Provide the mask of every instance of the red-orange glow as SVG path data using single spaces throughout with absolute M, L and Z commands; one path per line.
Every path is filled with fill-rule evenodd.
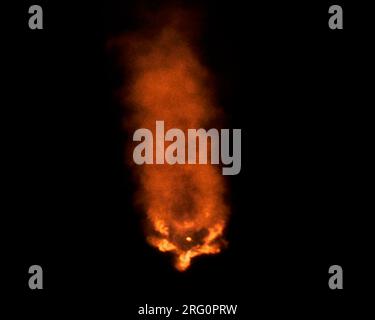
M 208 128 L 217 126 L 220 110 L 213 102 L 213 91 L 210 87 L 210 75 L 200 62 L 192 43 L 195 35 L 188 25 L 188 15 L 175 12 L 166 16 L 165 24 L 154 29 L 126 35 L 118 41 L 123 49 L 123 55 L 127 71 L 130 75 L 130 82 L 121 90 L 124 103 L 131 112 L 131 116 L 126 118 L 126 127 L 131 135 L 137 128 L 149 128 L 155 134 L 155 120 L 165 120 L 165 131 L 171 128 L 178 128 L 186 132 L 188 128 Z M 140 203 L 147 219 L 145 230 L 147 242 L 161 251 L 173 253 L 176 259 L 175 265 L 178 270 L 185 271 L 190 265 L 192 258 L 205 254 L 215 254 L 220 252 L 225 242 L 223 236 L 229 212 L 224 200 L 226 189 L 225 182 L 219 167 L 209 164 L 201 165 L 178 164 L 174 165 L 162 164 L 137 165 L 132 165 L 140 186 L 136 193 L 136 202 Z M 126 156 L 131 159 L 131 152 Z

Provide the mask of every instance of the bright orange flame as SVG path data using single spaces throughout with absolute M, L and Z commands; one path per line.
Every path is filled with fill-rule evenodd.
M 156 30 L 148 30 L 125 36 L 120 42 L 126 52 L 127 68 L 131 75 L 131 84 L 126 85 L 123 91 L 124 102 L 132 111 L 131 120 L 127 119 L 127 127 L 132 131 L 139 128 L 148 128 L 153 132 L 155 140 L 155 120 L 165 120 L 165 131 L 171 128 L 179 128 L 186 133 L 188 128 L 207 128 L 216 122 L 221 111 L 213 106 L 211 91 L 208 86 L 210 79 L 209 74 L 199 61 L 193 47 L 190 43 L 193 33 L 184 23 L 188 22 L 186 13 L 174 12 L 171 16 L 167 15 L 166 24 Z M 219 168 L 209 164 L 203 165 L 182 165 L 155 164 L 136 166 L 135 171 L 139 179 L 139 189 L 136 194 L 137 202 L 141 203 L 147 217 L 146 233 L 148 242 L 163 252 L 172 252 L 176 257 L 175 267 L 181 271 L 187 270 L 193 257 L 205 254 L 214 254 L 220 251 L 225 242 L 222 238 L 228 216 L 228 209 L 224 202 L 225 184 Z

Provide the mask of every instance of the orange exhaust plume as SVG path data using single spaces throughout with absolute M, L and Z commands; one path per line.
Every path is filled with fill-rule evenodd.
M 172 128 L 179 128 L 186 133 L 189 128 L 208 128 L 221 126 L 219 121 L 221 110 L 214 106 L 209 74 L 199 61 L 195 48 L 191 42 L 195 35 L 194 27 L 187 25 L 192 22 L 190 14 L 178 10 L 158 15 L 158 21 L 163 21 L 164 25 L 160 26 L 153 25 L 142 31 L 126 35 L 117 41 L 122 50 L 122 56 L 125 60 L 126 71 L 130 74 L 130 83 L 126 84 L 122 91 L 122 98 L 131 115 L 126 120 L 126 128 L 132 133 L 139 128 L 148 128 L 155 135 L 155 121 L 162 119 L 165 123 L 165 131 Z M 209 164 L 152 164 L 136 165 L 132 163 L 139 187 L 136 193 L 136 202 L 140 204 L 147 218 L 145 230 L 147 241 L 162 252 L 172 252 L 176 258 L 175 267 L 180 271 L 184 271 L 190 266 L 192 258 L 201 255 L 219 253 L 225 244 L 223 234 L 228 218 L 229 210 L 225 203 L 226 188 L 224 178 L 220 173 L 220 167 Z M 165 142 L 165 148 L 171 142 Z M 153 148 L 159 141 L 154 141 Z

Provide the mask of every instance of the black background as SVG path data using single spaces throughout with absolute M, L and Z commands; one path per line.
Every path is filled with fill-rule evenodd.
M 168 255 L 161 254 L 144 242 L 139 213 L 133 212 L 132 195 L 135 185 L 124 163 L 124 146 L 127 139 L 122 130 L 123 111 L 114 94 L 119 85 L 118 71 L 106 47 L 109 38 L 137 27 L 136 1 L 107 1 L 82 3 L 40 0 L 35 2 L 25 1 L 4 7 L 2 52 L 5 56 L 2 77 L 3 166 L 4 229 L 3 292 L 15 302 L 12 312 L 27 312 L 30 318 L 55 318 L 61 315 L 100 315 L 110 318 L 137 319 L 138 306 L 149 304 L 167 305 L 196 304 L 239 304 L 240 319 L 246 319 L 258 312 L 265 318 L 272 315 L 295 317 L 355 314 L 363 310 L 368 298 L 364 290 L 369 287 L 369 239 L 370 159 L 371 92 L 372 88 L 371 13 L 358 3 L 339 1 L 344 9 L 344 30 L 331 31 L 328 27 L 328 7 L 336 3 L 310 1 L 303 4 L 297 2 L 180 1 L 181 5 L 198 7 L 205 15 L 201 40 L 202 58 L 217 80 L 219 101 L 226 111 L 230 128 L 242 128 L 242 172 L 230 178 L 232 214 L 227 234 L 230 246 L 222 254 L 195 259 L 192 266 L 186 273 L 175 272 Z M 331 291 L 328 287 L 328 267 L 335 263 L 344 268 L 344 291 Z M 28 7 L 33 4 L 42 5 L 44 12 L 44 30 L 28 30 Z M 34 264 L 42 265 L 44 272 L 44 291 L 28 289 L 28 267 Z M 142 1 L 153 8 L 173 1 Z

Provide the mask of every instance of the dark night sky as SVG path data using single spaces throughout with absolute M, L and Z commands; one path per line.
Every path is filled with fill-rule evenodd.
M 229 303 L 239 304 L 242 320 L 260 311 L 266 316 L 286 314 L 293 317 L 303 310 L 319 316 L 325 307 L 329 315 L 335 315 L 339 307 L 345 313 L 353 311 L 347 302 L 363 293 L 359 275 L 368 257 L 366 223 L 369 194 L 369 133 L 370 83 L 365 77 L 371 61 L 367 34 L 368 20 L 361 18 L 361 8 L 344 1 L 345 32 L 331 32 L 327 27 L 329 3 L 262 2 L 245 5 L 249 1 L 180 1 L 181 5 L 196 6 L 205 13 L 201 39 L 202 58 L 217 79 L 218 97 L 227 114 L 230 127 L 243 129 L 241 174 L 230 178 L 232 215 L 227 234 L 230 246 L 222 254 L 195 259 L 191 269 L 182 274 L 173 270 L 170 258 L 146 244 L 142 232 L 140 215 L 133 210 L 132 198 L 134 187 L 130 172 L 124 164 L 124 147 L 127 137 L 122 130 L 123 111 L 114 93 L 120 84 L 118 69 L 106 47 L 109 37 L 137 28 L 136 1 L 114 1 L 90 2 L 86 5 L 59 1 L 36 1 L 44 8 L 45 30 L 34 32 L 27 29 L 27 9 L 32 2 L 24 1 L 11 7 L 3 51 L 6 56 L 4 91 L 4 203 L 11 234 L 5 236 L 7 259 L 3 264 L 9 274 L 10 297 L 21 297 L 23 309 L 42 310 L 40 316 L 47 317 L 49 308 L 71 315 L 70 307 L 77 307 L 78 314 L 104 314 L 110 319 L 118 314 L 134 320 L 138 304 Z M 45 269 L 45 291 L 36 293 L 27 289 L 27 269 L 32 264 L 41 264 Z M 333 264 L 344 266 L 345 292 L 328 291 L 328 267 Z M 143 2 L 154 8 L 170 1 Z

